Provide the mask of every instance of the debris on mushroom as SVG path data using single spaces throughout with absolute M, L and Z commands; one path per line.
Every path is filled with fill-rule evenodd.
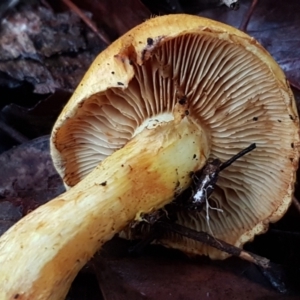
M 220 3 L 221 4 L 223 4 L 227 6 L 231 9 L 236 10 L 239 8 L 239 0 L 221 0 Z
M 130 31 L 112 44 L 96 58 L 61 114 L 54 126 L 51 138 L 51 151 L 54 163 L 64 181 L 68 191 L 29 214 L 4 234 L 0 239 L 0 299 L 63 299 L 77 273 L 101 246 L 115 234 L 125 229 L 123 236 L 133 237 L 127 225 L 134 220 L 141 220 L 141 216 L 161 208 L 170 202 L 174 196 L 188 187 L 191 182 L 190 174 L 202 168 L 210 156 L 225 161 L 252 143 L 256 143 L 256 150 L 241 158 L 232 166 L 221 173 L 211 200 L 224 211 L 210 211 L 210 227 L 216 237 L 239 247 L 267 229 L 268 223 L 278 220 L 288 208 L 293 192 L 298 161 L 298 148 L 290 146 L 299 144 L 299 124 L 294 99 L 283 73 L 273 59 L 253 38 L 234 28 L 208 19 L 185 15 L 171 15 L 151 19 Z M 205 254 L 213 258 L 225 258 L 224 254 L 205 245 L 171 234 L 158 241 L 166 246 L 180 249 L 188 253 Z M 204 210 L 198 213 L 178 212 L 178 223 L 199 231 L 208 231 Z

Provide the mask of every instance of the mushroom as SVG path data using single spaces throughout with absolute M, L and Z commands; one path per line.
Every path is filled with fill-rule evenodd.
M 210 210 L 210 228 L 216 237 L 240 247 L 256 235 L 265 231 L 269 222 L 275 222 L 284 214 L 290 204 L 295 182 L 295 174 L 298 163 L 299 123 L 294 99 L 283 72 L 263 47 L 245 33 L 224 24 L 196 16 L 180 15 L 170 15 L 151 19 L 133 29 L 113 43 L 97 57 L 62 112 L 54 126 L 51 138 L 51 153 L 55 165 L 69 190 L 26 216 L 6 232 L 0 239 L 0 299 L 63 299 L 77 273 L 101 246 L 128 225 L 133 220 L 141 220 L 142 214 L 152 212 L 172 201 L 173 197 L 189 186 L 191 181 L 190 173 L 202 168 L 209 157 L 216 157 L 224 161 L 253 142 L 258 148 L 222 172 L 211 201 L 223 211 Z M 213 258 L 224 258 L 224 254 L 199 243 L 170 235 L 160 242 L 167 246 L 177 248 L 189 253 L 206 254 Z M 209 231 L 204 212 L 193 213 L 183 212 L 178 213 L 178 223 L 198 230 Z M 132 236 L 127 228 L 127 237 Z

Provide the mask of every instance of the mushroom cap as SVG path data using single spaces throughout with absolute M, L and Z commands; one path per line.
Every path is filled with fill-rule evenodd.
M 275 222 L 286 212 L 293 194 L 296 171 L 298 165 L 299 121 L 294 99 L 283 72 L 266 50 L 253 38 L 230 26 L 201 17 L 180 14 L 153 18 L 136 27 L 117 40 L 98 56 L 89 69 L 55 124 L 51 138 L 51 149 L 53 160 L 67 187 L 73 186 L 88 174 L 98 163 L 123 146 L 134 136 L 145 128 L 153 128 L 160 122 L 167 122 L 173 119 L 172 111 L 179 100 L 187 99 L 189 107 L 189 117 L 205 129 L 210 149 L 210 156 L 225 161 L 252 143 L 256 143 L 257 148 L 220 173 L 217 185 L 210 199 L 211 205 L 224 211 L 209 209 L 209 227 L 206 217 L 206 210 L 199 212 L 181 211 L 178 215 L 178 223 L 196 230 L 210 232 L 217 238 L 239 247 L 267 229 L 269 222 Z M 177 248 L 189 253 L 206 254 L 213 258 L 226 258 L 226 254 L 195 241 L 170 234 L 159 242 L 167 246 Z M 132 236 L 128 230 L 127 236 Z

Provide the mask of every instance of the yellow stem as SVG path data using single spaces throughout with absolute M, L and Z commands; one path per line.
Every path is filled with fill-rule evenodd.
M 172 121 L 151 130 L 145 129 L 123 148 L 117 151 L 100 164 L 83 180 L 73 188 L 37 209 L 22 219 L 5 233 L 0 239 L 0 300 L 15 299 L 56 299 L 64 299 L 73 280 L 78 272 L 102 245 L 120 231 L 134 219 L 138 219 L 141 213 L 147 213 L 162 207 L 173 199 L 174 194 L 188 187 L 190 183 L 190 172 L 199 169 L 204 165 L 208 152 L 206 139 L 201 129 L 186 118 L 179 122 Z

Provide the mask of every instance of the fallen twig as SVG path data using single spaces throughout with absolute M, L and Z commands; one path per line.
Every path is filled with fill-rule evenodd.
M 74 4 L 71 0 L 62 0 L 73 12 L 77 14 L 88 27 L 99 37 L 101 41 L 105 43 L 107 45 L 109 45 L 111 42 L 107 36 L 103 33 L 100 32 L 97 27 L 92 20 L 91 20 L 83 13 L 79 7 Z
M 208 161 L 204 168 L 194 173 L 192 176 L 193 181 L 191 186 L 192 194 L 187 201 L 186 206 L 187 209 L 200 211 L 205 203 L 208 205 L 208 201 L 213 191 L 218 179 L 219 173 L 243 156 L 256 148 L 256 144 L 254 143 L 252 144 L 235 155 L 228 160 L 222 163 L 219 159 L 215 159 Z M 183 202 L 185 202 L 183 198 Z
M 205 232 L 200 231 L 200 232 L 194 230 L 183 226 L 178 224 L 165 221 L 159 221 L 158 226 L 162 229 L 174 232 L 180 235 L 206 244 L 219 250 L 227 253 L 234 256 L 239 257 L 243 259 L 253 263 L 261 267 L 266 268 L 270 268 L 270 261 L 266 258 L 257 255 L 250 252 L 244 251 L 243 249 L 236 247 L 216 238 Z
M 159 221 L 157 225 L 160 230 L 171 231 L 182 236 L 201 242 L 217 249 L 224 252 L 255 264 L 259 267 L 264 275 L 268 280 L 273 287 L 278 291 L 282 293 L 286 293 L 287 289 L 284 281 L 282 277 L 285 275 L 283 271 L 284 271 L 282 266 L 272 263 L 269 259 L 244 250 L 240 248 L 236 247 L 216 238 L 205 232 L 199 232 L 183 226 L 171 222 L 165 221 Z
M 247 12 L 243 19 L 243 20 L 239 28 L 241 30 L 245 32 L 247 31 L 248 24 L 252 16 L 254 10 L 258 2 L 258 0 L 253 0 L 250 7 Z
M 8 125 L 0 119 L 0 130 L 15 141 L 21 144 L 28 141 L 30 140 L 25 136 L 10 126 Z
M 159 238 L 159 231 L 155 225 L 159 220 L 170 220 L 178 210 L 188 210 L 200 212 L 206 203 L 206 217 L 209 230 L 211 234 L 213 234 L 209 223 L 209 209 L 216 210 L 222 212 L 221 208 L 214 207 L 209 204 L 209 198 L 211 195 L 217 182 L 219 173 L 223 170 L 231 165 L 235 161 L 256 148 L 256 144 L 253 143 L 223 163 L 218 159 L 209 160 L 203 168 L 192 175 L 192 184 L 190 188 L 175 198 L 174 201 L 163 209 L 147 214 L 142 217 L 143 221 L 142 223 L 146 223 L 150 225 L 150 233 L 128 251 L 131 253 L 139 253 L 149 244 L 154 240 Z M 140 224 L 139 222 L 134 222 L 130 225 L 132 230 Z

